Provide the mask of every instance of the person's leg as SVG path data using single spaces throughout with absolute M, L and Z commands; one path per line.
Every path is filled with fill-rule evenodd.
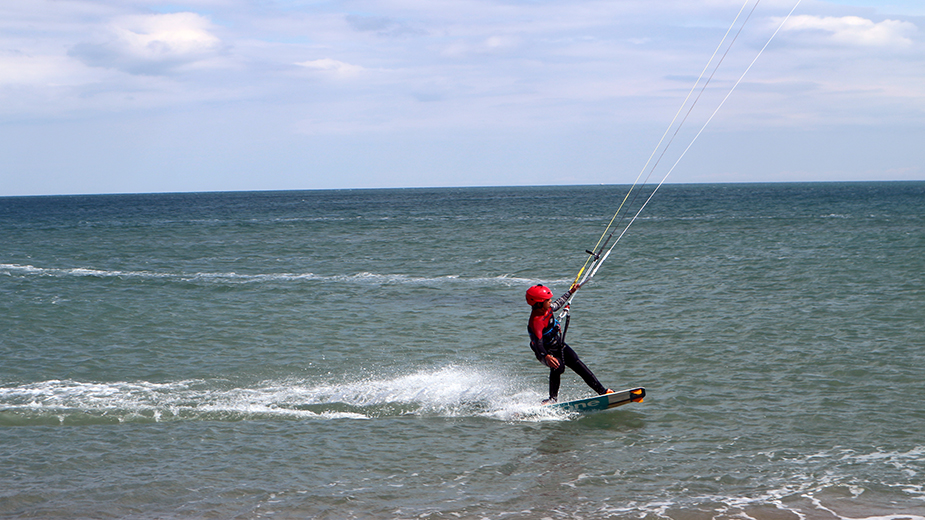
M 549 396 L 550 400 L 557 400 L 561 379 L 561 375 L 564 371 L 566 366 L 563 359 L 557 357 L 560 363 L 559 368 L 555 369 L 550 368 L 549 383 Z
M 586 383 L 589 387 L 599 394 L 604 394 L 608 391 L 599 381 L 586 365 L 581 361 L 575 351 L 566 345 L 563 350 L 563 357 L 566 365 L 580 376 Z

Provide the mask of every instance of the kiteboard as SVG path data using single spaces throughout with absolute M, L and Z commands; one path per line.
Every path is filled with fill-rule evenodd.
M 645 388 L 639 387 L 582 399 L 544 405 L 543 408 L 572 412 L 587 413 L 585 412 L 601 411 L 620 406 L 633 402 L 642 402 L 646 394 Z

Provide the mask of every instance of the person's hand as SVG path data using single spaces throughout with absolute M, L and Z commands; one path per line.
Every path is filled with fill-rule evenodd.
M 544 360 L 545 364 L 552 369 L 558 369 L 560 365 L 559 360 L 551 354 L 547 354 Z
M 569 290 L 569 292 L 573 294 L 574 293 L 581 287 L 581 284 L 579 283 L 574 283 Z

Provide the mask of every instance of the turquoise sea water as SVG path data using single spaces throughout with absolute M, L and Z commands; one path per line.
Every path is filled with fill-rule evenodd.
M 910 183 L 671 185 L 660 190 L 593 281 L 578 293 L 567 339 L 607 387 L 646 386 L 646 401 L 586 417 L 539 412 L 548 376 L 527 345 L 525 289 L 536 282 L 565 291 L 626 192 L 623 186 L 381 190 L 0 198 L 0 518 L 204 518 L 347 518 L 888 519 L 925 518 L 925 182 Z M 590 392 L 572 372 L 563 376 L 562 398 L 587 396 Z

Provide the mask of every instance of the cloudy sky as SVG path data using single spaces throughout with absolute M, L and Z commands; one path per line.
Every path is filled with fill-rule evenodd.
M 743 6 L 743 0 L 3 0 L 0 4 L 0 195 L 397 187 L 632 183 Z M 669 177 L 668 182 L 925 180 L 925 3 L 920 0 L 803 0 Z M 796 4 L 796 0 L 761 0 L 653 175 L 660 180 Z M 726 45 L 755 4 L 749 0 Z

